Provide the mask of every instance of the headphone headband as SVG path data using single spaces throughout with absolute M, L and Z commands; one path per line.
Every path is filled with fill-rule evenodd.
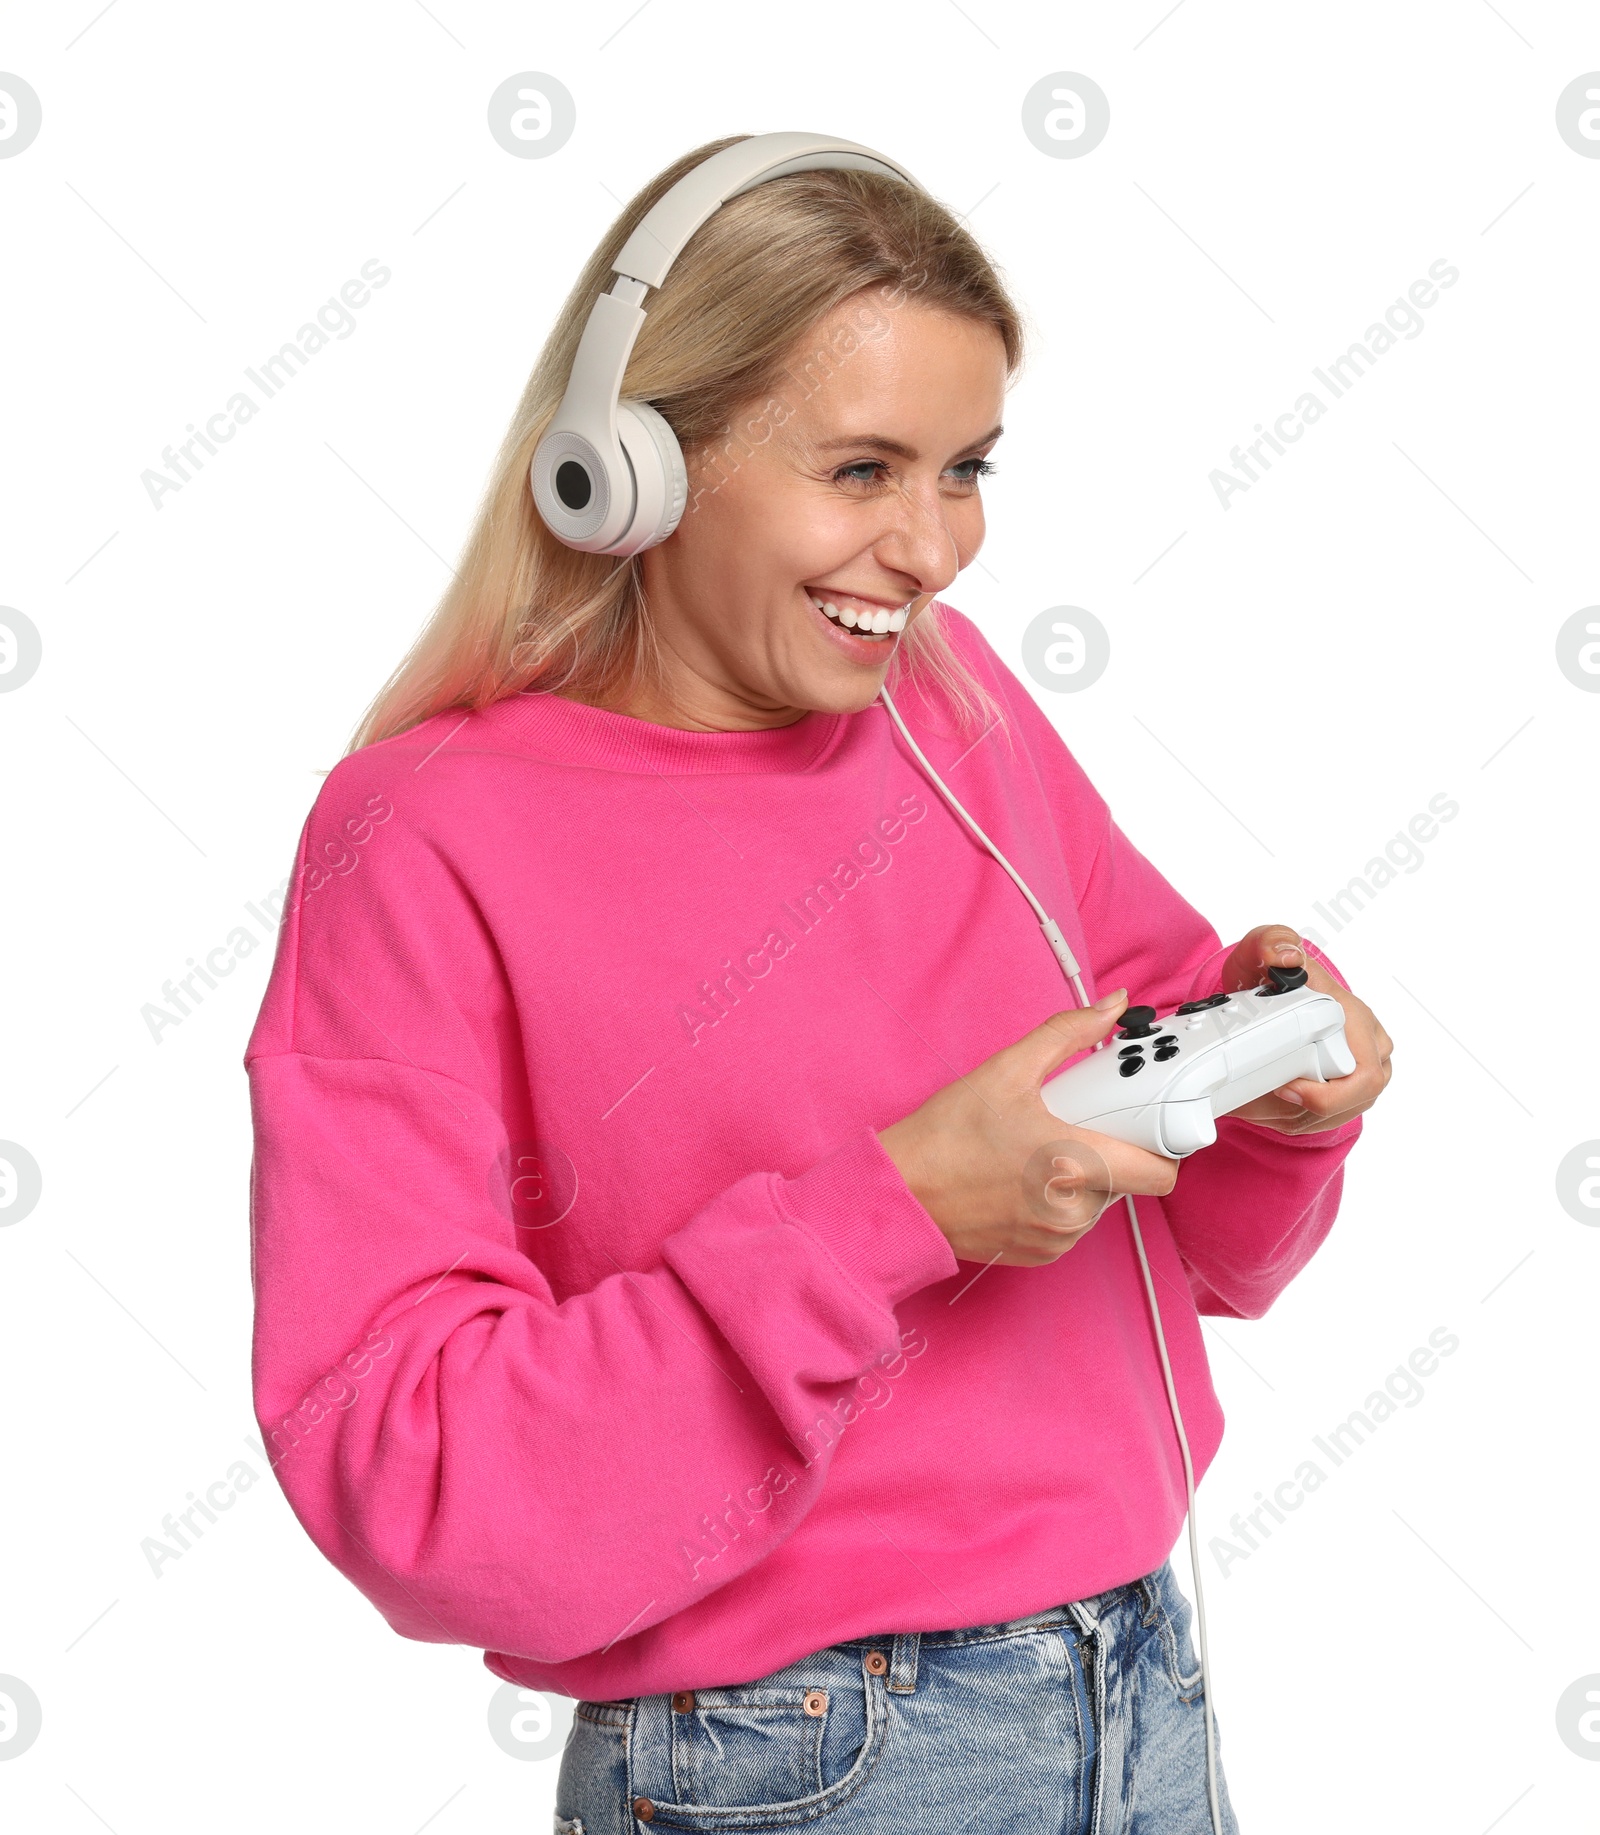
M 566 545 L 582 551 L 630 555 L 664 540 L 678 524 L 685 506 L 687 486 L 683 455 L 667 420 L 645 402 L 620 399 L 623 374 L 645 315 L 642 302 L 648 289 L 659 288 L 686 243 L 724 201 L 771 179 L 815 168 L 871 171 L 923 190 L 911 173 L 894 161 L 854 142 L 800 132 L 780 132 L 748 137 L 713 154 L 676 183 L 636 226 L 612 265 L 617 280 L 594 303 L 577 349 L 562 402 L 533 456 L 529 478 L 541 518 Z

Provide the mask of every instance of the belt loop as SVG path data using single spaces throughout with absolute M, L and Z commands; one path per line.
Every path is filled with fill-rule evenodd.
M 916 1688 L 921 1633 L 895 1634 L 893 1641 L 890 1667 L 886 1686 L 891 1692 L 912 1693 Z

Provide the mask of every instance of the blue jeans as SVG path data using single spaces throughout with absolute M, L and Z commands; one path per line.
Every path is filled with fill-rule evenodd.
M 751 1683 L 608 1702 L 579 1702 L 557 1781 L 555 1835 L 641 1835 L 648 1829 L 715 1831 L 813 1830 L 833 1835 L 1211 1835 L 1205 1776 L 1204 1710 L 1187 1600 L 1167 1564 L 1140 1580 L 1014 1621 L 954 1630 L 849 1638 Z M 1219 1787 L 1227 1835 L 1238 1835 L 1219 1765 Z

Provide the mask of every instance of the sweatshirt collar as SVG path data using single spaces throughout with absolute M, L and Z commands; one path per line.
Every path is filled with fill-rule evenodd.
M 633 773 L 674 775 L 792 773 L 813 770 L 842 738 L 851 715 L 811 711 L 785 727 L 729 732 L 692 731 L 662 725 L 545 692 L 522 691 L 507 696 L 479 711 L 478 717 L 498 739 L 553 762 Z

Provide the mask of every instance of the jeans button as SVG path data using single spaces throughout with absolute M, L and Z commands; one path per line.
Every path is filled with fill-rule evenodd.
M 634 1799 L 631 1806 L 633 1814 L 638 1820 L 647 1822 L 653 1819 L 655 1812 L 655 1806 L 649 1798 L 641 1796 Z
M 888 1658 L 880 1651 L 872 1651 L 865 1657 L 865 1667 L 868 1673 L 878 1677 L 885 1674 L 889 1666 Z
M 695 1698 L 693 1691 L 682 1691 L 673 1694 L 671 1704 L 674 1711 L 681 1714 L 694 1712 Z

